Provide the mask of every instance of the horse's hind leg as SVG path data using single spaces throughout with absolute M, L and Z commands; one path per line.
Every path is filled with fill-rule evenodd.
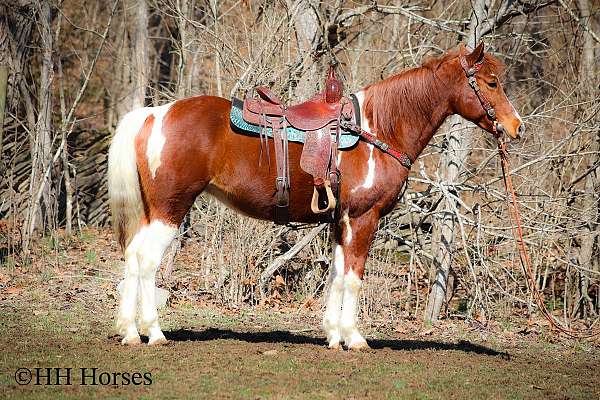
M 119 311 L 117 319 L 117 329 L 123 336 L 122 344 L 132 345 L 141 343 L 138 331 L 136 325 L 136 319 L 137 303 L 139 284 L 139 268 L 137 254 L 137 250 L 143 241 L 145 233 L 145 227 L 142 227 L 136 234 L 128 246 L 125 251 L 125 275 L 123 280 L 119 286 L 120 298 L 121 296 Z
M 147 332 L 150 345 L 161 344 L 166 343 L 166 339 L 159 326 L 155 290 L 155 283 L 156 273 L 166 250 L 174 238 L 178 230 L 177 226 L 155 219 L 145 227 L 145 233 L 143 241 L 137 249 L 137 260 L 139 267 L 140 318 L 140 327 L 143 332 Z

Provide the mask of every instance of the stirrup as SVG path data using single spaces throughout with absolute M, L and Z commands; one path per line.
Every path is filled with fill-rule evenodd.
M 311 209 L 313 213 L 318 214 L 325 213 L 331 210 L 335 209 L 337 203 L 334 195 L 332 191 L 331 186 L 330 180 L 325 180 L 324 184 L 327 196 L 327 205 L 324 209 L 320 209 L 318 204 L 319 200 L 319 194 L 316 186 L 313 187 L 313 195 L 311 203 Z

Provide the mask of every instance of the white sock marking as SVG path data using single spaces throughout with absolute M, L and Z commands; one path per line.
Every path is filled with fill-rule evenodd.
M 125 252 L 125 271 L 124 278 L 118 286 L 118 290 L 120 294 L 120 305 L 117 320 L 117 330 L 124 336 L 123 343 L 139 342 L 139 335 L 135 324 L 137 307 L 137 302 L 139 283 L 139 266 L 136 254 L 138 249 L 144 238 L 146 231 L 146 227 L 142 227 L 134 237 L 128 246 Z
M 357 321 L 358 305 L 359 294 L 362 284 L 362 280 L 358 277 L 354 271 L 350 270 L 344 278 L 344 290 L 342 311 L 340 321 L 340 329 L 342 337 L 346 345 L 350 347 L 366 341 L 356 328 Z
M 339 328 L 339 324 L 343 297 L 344 281 L 344 255 L 342 246 L 334 242 L 334 267 L 330 273 L 330 288 L 326 303 L 326 309 L 323 320 L 323 327 L 327 335 L 329 347 L 333 347 L 339 344 L 341 338 Z
M 141 313 L 140 324 L 140 328 L 144 331 L 148 332 L 150 344 L 164 338 L 159 326 L 156 299 L 155 276 L 165 251 L 173 240 L 178 230 L 176 226 L 166 224 L 157 220 L 147 226 L 144 241 L 137 250 L 137 257 L 140 269 L 139 283 L 140 291 L 140 309 Z

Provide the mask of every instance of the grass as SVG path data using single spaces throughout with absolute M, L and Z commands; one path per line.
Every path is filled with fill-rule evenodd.
M 424 340 L 413 338 L 395 339 L 383 334 L 384 339 L 372 342 L 378 349 L 362 353 L 326 350 L 319 331 L 304 333 L 307 323 L 303 316 L 269 311 L 245 310 L 238 312 L 181 304 L 162 312 L 163 325 L 172 343 L 163 347 L 122 347 L 112 333 L 111 309 L 104 313 L 86 306 L 86 301 L 52 302 L 41 289 L 34 289 L 21 301 L 3 302 L 0 311 L 0 345 L 3 350 L 0 359 L 0 398 L 63 399 L 88 398 L 163 398 L 316 399 L 360 398 L 415 399 L 491 399 L 566 398 L 579 399 L 598 398 L 600 371 L 591 367 L 600 365 L 597 348 L 555 346 L 551 348 L 534 343 L 527 346 L 501 349 L 429 338 Z M 14 372 L 20 367 L 72 367 L 75 381 L 80 381 L 80 368 L 96 368 L 104 372 L 151 373 L 152 385 L 64 386 L 19 386 L 14 383 Z M 45 302 L 53 307 L 38 307 Z
M 438 325 L 394 318 L 363 320 L 362 328 L 374 350 L 361 353 L 327 350 L 320 326 L 321 311 L 318 304 L 310 311 L 287 303 L 276 308 L 254 307 L 227 308 L 197 294 L 189 283 L 173 297 L 171 305 L 160 311 L 161 325 L 171 343 L 163 347 L 123 347 L 114 333 L 114 316 L 117 303 L 115 287 L 122 274 L 118 252 L 108 253 L 100 235 L 83 231 L 74 246 L 79 252 L 56 252 L 46 247 L 45 252 L 53 255 L 13 265 L 8 257 L 0 267 L 0 276 L 10 279 L 0 289 L 0 399 L 79 399 L 83 398 L 156 399 L 182 398 L 243 399 L 600 399 L 600 349 L 597 344 L 570 341 L 551 343 L 552 334 L 519 334 L 524 323 L 507 318 L 485 329 L 462 320 L 447 320 Z M 42 386 L 15 384 L 17 368 L 73 367 L 74 381 L 80 379 L 80 368 L 97 368 L 100 373 L 151 373 L 152 385 Z M 180 271 L 182 279 L 190 275 Z

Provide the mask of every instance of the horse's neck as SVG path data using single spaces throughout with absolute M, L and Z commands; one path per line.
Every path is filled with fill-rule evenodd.
M 412 160 L 416 159 L 426 146 L 444 121 L 451 113 L 449 109 L 449 92 L 439 80 L 433 76 L 432 71 L 424 70 L 420 67 L 390 79 L 389 86 L 393 85 L 394 90 L 379 90 L 378 96 L 384 95 L 372 104 L 386 109 L 386 114 L 395 119 L 383 125 L 383 129 L 379 132 L 378 122 L 374 121 L 375 129 L 378 130 L 382 139 L 398 150 L 407 154 Z M 375 119 L 378 114 L 373 110 L 366 110 L 366 114 Z M 394 97 L 386 100 L 385 95 Z M 425 73 L 429 75 L 424 78 Z M 372 89 L 366 87 L 367 91 Z

